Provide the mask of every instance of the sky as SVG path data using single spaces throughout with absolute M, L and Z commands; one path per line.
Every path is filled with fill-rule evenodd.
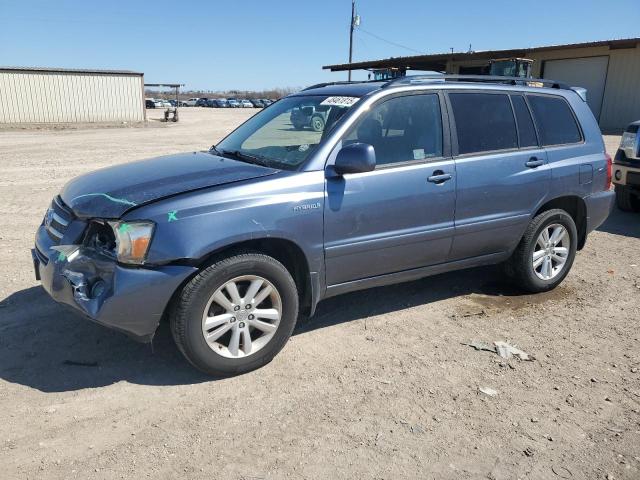
M 299 87 L 319 82 L 346 79 L 346 72 L 333 73 L 320 69 L 324 65 L 347 62 L 351 0 L 294 1 L 290 0 L 172 0 L 137 1 L 45 0 L 0 0 L 0 65 L 75 68 L 125 69 L 144 72 L 147 83 L 185 83 L 186 89 L 221 90 L 255 90 L 279 87 Z M 484 50 L 571 43 L 640 36 L 640 0 L 538 0 L 533 2 L 477 0 L 436 1 L 418 0 L 359 0 L 355 3 L 362 22 L 354 38 L 354 61 L 448 51 Z M 354 74 L 355 79 L 366 79 L 366 71 Z

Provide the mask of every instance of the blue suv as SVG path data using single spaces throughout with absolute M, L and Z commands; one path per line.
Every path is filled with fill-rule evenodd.
M 554 288 L 566 277 L 588 234 L 605 220 L 612 208 L 611 165 L 599 128 L 585 100 L 585 92 L 553 81 L 497 77 L 425 76 L 382 82 L 320 84 L 285 98 L 258 113 L 209 150 L 162 157 L 110 167 L 71 180 L 53 200 L 36 235 L 33 253 L 36 274 L 48 294 L 94 321 L 150 342 L 162 318 L 168 320 L 178 348 L 194 366 L 212 375 L 234 375 L 265 365 L 283 348 L 299 318 L 312 316 L 319 301 L 339 294 L 481 265 L 504 264 L 504 270 L 524 291 L 541 292 Z M 322 131 L 296 129 L 291 123 L 291 111 L 310 107 L 325 114 Z

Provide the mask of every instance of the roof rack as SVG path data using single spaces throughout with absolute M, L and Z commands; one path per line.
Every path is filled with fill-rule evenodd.
M 519 85 L 537 87 L 545 87 L 568 90 L 572 88 L 564 83 L 553 80 L 547 79 L 512 77 L 502 76 L 475 75 L 428 74 L 430 75 L 419 75 L 399 77 L 391 80 L 384 84 L 383 88 L 394 85 L 425 83 L 436 81 L 455 82 L 490 83 L 513 85 Z
M 336 85 L 362 84 L 363 83 L 380 83 L 380 80 L 361 80 L 357 81 L 343 81 L 327 82 L 315 84 L 307 87 L 301 90 L 302 91 Z
M 346 81 L 325 82 L 312 85 L 300 90 L 302 91 L 336 85 L 343 85 L 369 83 L 382 83 L 381 88 L 385 88 L 390 86 L 426 83 L 431 83 L 437 81 L 450 82 L 491 83 L 495 84 L 518 85 L 533 87 L 544 87 L 569 90 L 572 89 L 569 85 L 555 80 L 534 78 L 529 78 L 502 76 L 478 75 L 435 74 L 430 74 L 403 76 L 395 78 L 388 81 L 374 80 Z

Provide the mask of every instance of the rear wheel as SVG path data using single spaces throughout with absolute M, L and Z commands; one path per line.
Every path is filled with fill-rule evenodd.
M 246 253 L 224 259 L 205 269 L 185 286 L 178 300 L 171 319 L 172 332 L 178 348 L 194 366 L 211 375 L 226 376 L 244 373 L 269 363 L 287 342 L 296 323 L 298 312 L 298 293 L 292 277 L 285 267 L 274 259 L 265 255 Z
M 507 271 L 523 290 L 535 293 L 551 290 L 562 282 L 570 270 L 574 260 L 577 248 L 577 229 L 571 216 L 563 210 L 555 209 L 541 213 L 532 220 L 518 246 L 507 264 Z
M 615 185 L 616 203 L 619 209 L 623 211 L 632 212 L 640 212 L 640 199 L 635 193 L 631 187 L 622 185 Z

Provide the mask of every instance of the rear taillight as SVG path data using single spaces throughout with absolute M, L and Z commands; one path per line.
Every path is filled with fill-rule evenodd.
M 611 156 L 607 153 L 606 152 L 607 168 L 605 190 L 609 190 L 611 188 L 612 178 L 612 160 Z

